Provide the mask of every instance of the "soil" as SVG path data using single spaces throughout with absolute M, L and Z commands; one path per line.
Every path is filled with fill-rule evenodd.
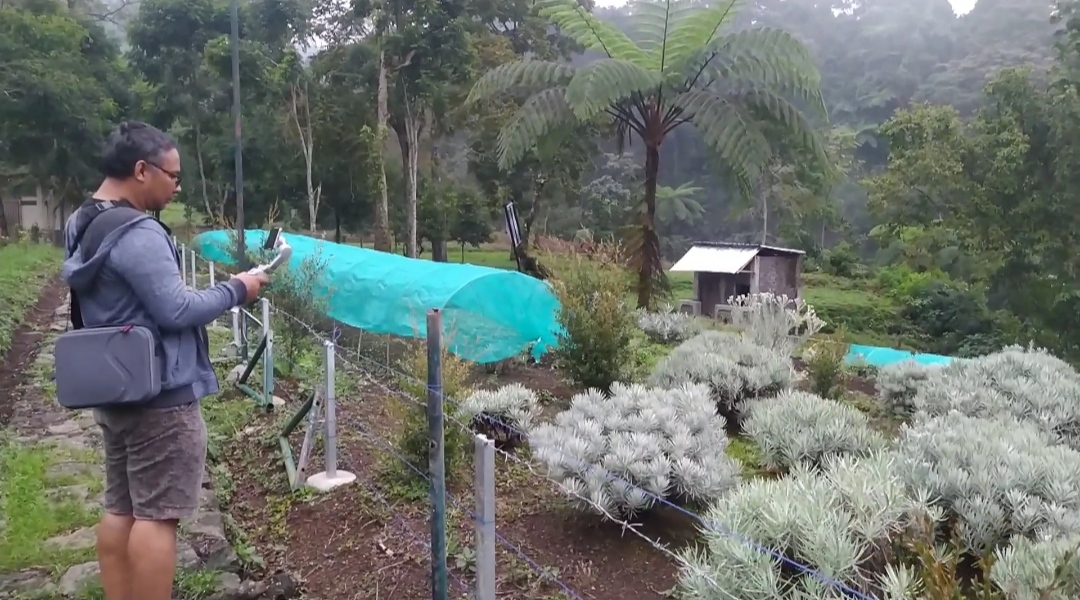
M 255 427 L 249 427 L 224 453 L 235 486 L 228 501 L 229 512 L 263 560 L 265 571 L 286 570 L 302 578 L 306 597 L 415 600 L 430 595 L 429 527 L 426 488 L 401 478 L 402 462 L 392 454 L 397 430 L 410 403 L 399 394 L 375 382 L 360 383 L 355 393 L 338 399 L 339 468 L 357 474 L 357 483 L 322 497 L 288 493 L 278 445 L 258 444 L 251 438 L 269 440 L 287 416 L 266 417 Z M 670 558 L 635 534 L 571 507 L 551 481 L 522 462 L 499 454 L 496 463 L 498 533 L 506 542 L 497 549 L 498 598 L 533 600 L 578 597 L 587 600 L 663 600 L 675 583 L 678 568 Z M 448 483 L 448 554 L 451 598 L 470 597 L 473 586 L 473 526 L 468 514 L 473 504 L 471 456 L 466 456 Z M 676 512 L 659 511 L 640 524 L 639 532 L 673 549 L 689 543 L 697 535 L 693 522 Z M 543 365 L 516 365 L 497 378 L 500 384 L 517 381 L 560 400 L 568 399 L 574 389 L 559 379 L 557 371 Z M 292 435 L 294 455 L 298 454 L 302 432 Z M 559 580 L 575 595 L 563 595 L 561 587 L 547 579 Z M 509 543 L 524 553 L 532 564 L 517 556 Z M 313 465 L 309 472 L 323 470 L 321 463 Z M 300 402 L 290 401 L 290 412 Z
M 43 329 L 52 321 L 55 310 L 63 303 L 65 286 L 58 276 L 48 283 L 40 293 L 37 303 L 24 316 L 22 323 L 13 334 L 11 348 L 0 360 L 0 429 L 7 425 L 13 413 L 15 403 L 19 395 L 19 390 L 28 379 L 30 367 L 35 359 L 39 344 L 45 333 Z
M 357 483 L 323 496 L 289 494 L 275 434 L 300 402 L 292 396 L 286 409 L 273 416 L 264 416 L 227 446 L 224 457 L 235 482 L 227 508 L 263 562 L 260 571 L 286 570 L 302 579 L 305 597 L 415 600 L 430 595 L 430 530 L 426 487 L 415 478 L 411 483 L 399 475 L 405 469 L 395 442 L 408 410 L 418 410 L 421 402 L 376 381 L 349 375 L 356 388 L 338 398 L 338 468 L 357 475 Z M 519 600 L 553 600 L 557 598 L 581 598 L 585 600 L 664 600 L 676 583 L 679 568 L 671 557 L 630 531 L 571 506 L 552 482 L 515 455 L 497 455 L 496 473 L 497 531 L 504 541 L 497 551 L 498 598 Z M 450 598 L 470 597 L 473 586 L 473 526 L 468 514 L 473 504 L 471 453 L 461 461 L 465 465 L 452 470 L 448 488 L 448 559 L 450 567 Z M 477 367 L 470 378 L 473 385 L 488 387 L 516 382 L 540 393 L 547 417 L 565 406 L 577 389 L 562 379 L 558 370 L 547 364 L 512 363 L 493 373 Z M 697 541 L 697 524 L 675 510 L 656 510 L 635 530 L 673 551 Z M 844 388 L 873 396 L 873 380 L 857 376 L 848 378 Z M 323 470 L 321 450 L 316 450 L 309 473 Z M 298 455 L 303 433 L 297 430 L 291 439 L 294 456 Z M 459 424 L 448 418 L 447 431 Z M 529 557 L 522 560 L 510 544 Z M 573 592 L 570 596 L 553 579 Z M 283 384 L 278 394 L 289 394 Z

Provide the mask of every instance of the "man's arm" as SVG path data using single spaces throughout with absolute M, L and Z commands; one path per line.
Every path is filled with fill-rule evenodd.
M 207 325 L 233 307 L 242 304 L 246 298 L 246 288 L 241 281 L 233 279 L 202 291 L 188 290 L 182 279 L 169 242 L 161 228 L 147 220 L 136 224 L 121 236 L 110 253 L 110 266 L 126 280 L 161 330 L 174 330 Z

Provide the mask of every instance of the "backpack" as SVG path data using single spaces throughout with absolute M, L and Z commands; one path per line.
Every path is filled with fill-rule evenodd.
M 55 346 L 55 380 L 58 403 L 72 410 L 136 405 L 156 398 L 161 392 L 162 359 L 158 352 L 157 335 L 148 328 L 137 325 L 87 327 L 83 320 L 77 294 L 70 289 L 70 317 L 72 328 L 59 336 Z M 80 207 L 74 236 L 68 248 L 70 255 L 79 252 L 85 258 L 92 257 L 110 233 L 133 222 L 152 218 L 124 201 L 115 202 L 89 200 Z

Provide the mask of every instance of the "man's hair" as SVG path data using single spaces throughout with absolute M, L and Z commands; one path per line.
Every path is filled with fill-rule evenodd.
M 167 134 L 152 125 L 137 121 L 126 121 L 119 124 L 110 135 L 104 144 L 99 170 L 106 178 L 123 179 L 133 176 L 137 161 L 153 161 L 165 153 L 176 148 L 176 142 Z

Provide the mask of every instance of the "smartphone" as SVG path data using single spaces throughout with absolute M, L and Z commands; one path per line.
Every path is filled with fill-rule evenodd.
M 276 227 L 270 229 L 263 245 L 263 250 L 271 250 L 275 248 L 282 231 L 281 227 Z

